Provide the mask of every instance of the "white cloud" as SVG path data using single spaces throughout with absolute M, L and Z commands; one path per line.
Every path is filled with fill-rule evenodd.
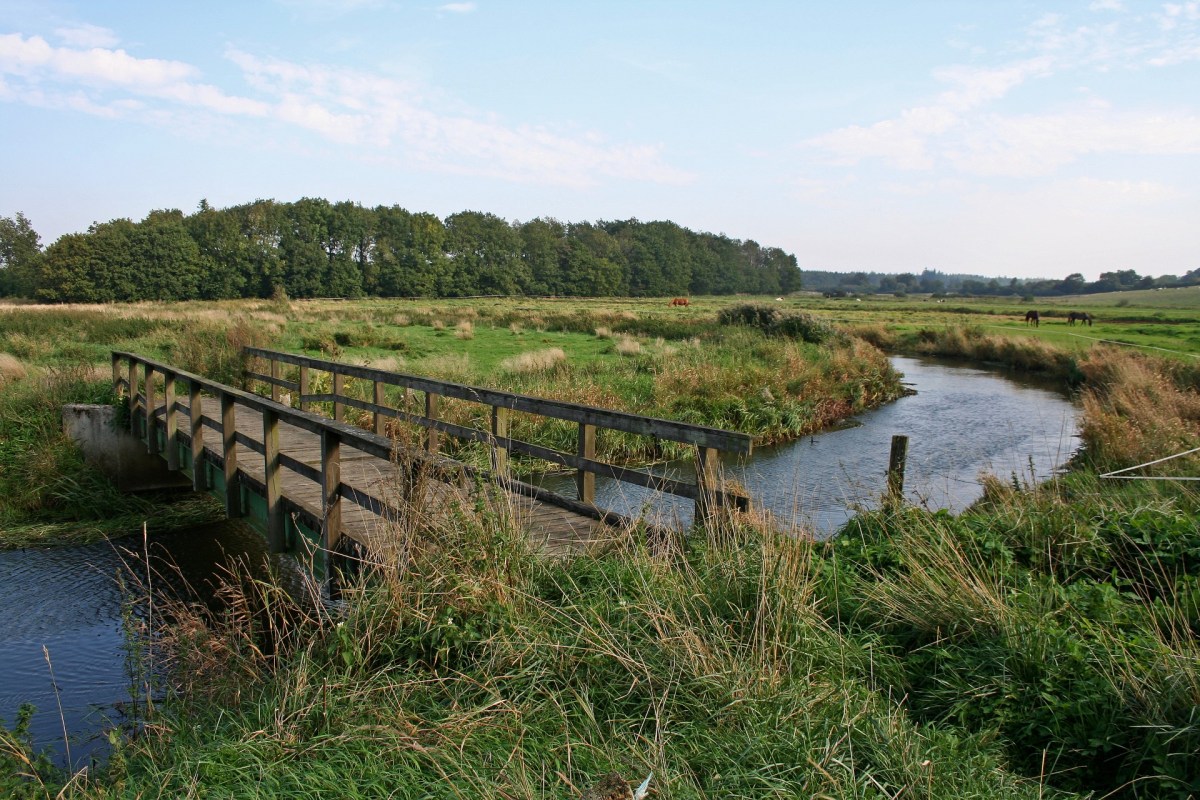
M 1124 10 L 1124 3 L 1120 0 L 1095 0 L 1089 6 L 1089 10 L 1094 11 L 1111 11 L 1116 12 Z
M 464 14 L 474 12 L 477 7 L 475 2 L 455 2 L 446 4 L 440 6 L 439 10 L 444 12 Z
M 494 177 L 512 181 L 581 187 L 595 185 L 604 178 L 679 184 L 691 181 L 691 176 L 664 163 L 658 146 L 611 144 L 596 132 L 559 132 L 538 125 L 513 125 L 471 110 L 442 111 L 430 98 L 431 92 L 417 84 L 356 70 L 262 58 L 232 49 L 224 55 L 239 68 L 252 93 L 235 94 L 201 80 L 199 69 L 180 61 L 136 57 L 121 49 L 56 47 L 38 36 L 0 35 L 0 98 L 39 107 L 64 109 L 106 118 L 132 118 L 152 124 L 194 127 L 196 113 L 206 113 L 214 120 L 267 122 L 294 132 L 310 133 L 336 145 L 349 146 L 348 157 L 410 165 L 443 172 Z M 259 138 L 265 132 L 257 128 L 246 135 Z
M 56 28 L 55 34 L 63 44 L 72 47 L 95 48 L 113 48 L 119 43 L 119 39 L 113 31 L 103 27 L 85 23 L 73 26 Z

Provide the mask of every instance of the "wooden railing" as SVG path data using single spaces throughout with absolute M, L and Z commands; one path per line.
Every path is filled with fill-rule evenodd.
M 302 411 L 317 403 L 332 404 L 333 419 L 343 421 L 347 407 L 369 412 L 374 433 L 383 437 L 388 417 L 424 428 L 424 448 L 429 455 L 439 454 L 439 434 L 446 434 L 464 441 L 481 442 L 490 449 L 493 476 L 503 481 L 509 478 L 508 455 L 517 453 L 576 470 L 577 501 L 594 507 L 596 475 L 695 500 L 695 521 L 703 523 L 720 505 L 747 511 L 750 502 L 746 496 L 719 488 L 719 453 L 749 454 L 753 439 L 747 434 L 472 386 L 258 348 L 244 348 L 245 355 L 267 362 L 265 370 L 247 370 L 246 377 L 270 387 L 270 398 L 277 402 L 287 393 Z M 597 432 L 612 430 L 695 446 L 696 483 L 685 481 L 599 460 L 597 456 Z M 575 452 L 564 452 L 509 436 L 513 412 L 572 422 L 578 426 Z M 440 399 L 453 398 L 485 406 L 490 424 L 487 430 L 461 425 L 439 418 Z M 372 400 L 363 400 L 347 394 L 346 383 L 350 378 L 370 382 Z M 387 403 L 385 388 L 389 386 L 403 388 L 405 397 L 404 409 Z M 312 393 L 314 374 L 329 373 L 330 392 Z M 293 365 L 298 381 L 283 378 L 283 365 Z
M 221 490 L 229 517 L 247 516 L 242 489 L 246 488 L 264 499 L 268 547 L 275 553 L 288 549 L 288 518 L 300 518 L 321 537 L 317 547 L 326 555 L 335 551 L 342 529 L 342 500 L 348 500 L 385 519 L 397 519 L 397 512 L 380 499 L 341 482 L 342 447 L 387 460 L 393 456 L 393 441 L 348 424 L 282 404 L 179 369 L 165 363 L 126 352 L 112 352 L 113 386 L 126 397 L 131 430 L 145 439 L 148 451 L 164 455 L 169 469 L 190 471 L 195 490 Z M 314 467 L 280 451 L 280 423 L 291 425 L 320 436 L 320 468 Z M 281 472 L 285 468 L 319 485 L 321 500 L 320 517 L 284 496 Z M 263 435 L 261 442 L 235 430 L 235 409 L 238 405 L 262 414 Z M 442 479 L 465 470 L 459 463 L 421 453 L 416 455 Z M 263 459 L 265 479 L 261 480 L 243 470 L 247 449 Z M 204 395 L 219 400 L 219 417 L 199 413 Z M 176 401 L 182 387 L 189 399 L 186 406 Z M 215 431 L 219 438 L 211 444 L 205 430 Z

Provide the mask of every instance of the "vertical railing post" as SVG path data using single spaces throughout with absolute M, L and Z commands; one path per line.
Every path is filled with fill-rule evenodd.
M 509 416 L 509 409 L 501 406 L 491 406 L 491 461 L 493 473 L 500 478 L 508 478 L 508 449 L 506 445 L 500 444 L 499 440 L 508 438 Z
M 344 417 L 344 406 L 337 398 L 344 396 L 345 384 L 345 375 L 338 372 L 333 372 L 332 382 L 333 392 L 335 396 L 334 405 L 334 421 L 343 421 Z
M 136 437 L 136 425 L 137 395 L 136 359 L 130 355 L 128 362 L 128 367 L 127 378 L 129 395 L 127 399 L 128 405 L 130 432 Z
M 340 436 L 335 430 L 323 429 L 321 443 L 322 506 L 323 522 L 322 544 L 326 567 L 326 579 L 331 576 L 332 557 L 341 529 L 341 505 Z
M 146 399 L 145 412 L 145 440 L 148 452 L 152 454 L 157 452 L 157 445 L 154 435 L 155 392 L 154 379 L 154 371 L 150 364 L 145 363 L 145 395 Z
M 270 362 L 271 390 L 271 400 L 279 403 L 281 395 L 281 388 L 279 384 L 281 368 L 281 361 L 271 357 Z
M 376 406 L 383 406 L 385 401 L 385 384 L 377 380 L 373 382 L 373 401 Z M 374 413 L 373 425 L 375 434 L 382 436 L 386 434 L 386 415 L 382 414 L 378 409 Z
M 173 372 L 167 371 L 164 374 L 165 431 L 164 437 L 165 453 L 169 471 L 179 471 L 180 465 L 179 448 L 177 439 L 178 421 L 178 412 L 176 398 L 176 377 Z
M 268 548 L 270 552 L 283 552 L 286 548 L 285 517 L 282 500 L 282 480 L 279 453 L 279 421 L 278 414 L 270 410 L 264 410 L 262 414 L 264 451 L 264 480 L 266 497 L 267 531 Z
M 114 352 L 111 356 L 112 380 L 114 393 L 119 397 L 121 379 L 120 362 L 120 356 Z
M 427 420 L 434 421 L 438 419 L 439 403 L 439 395 L 426 390 L 425 397 L 425 416 Z M 439 443 L 439 431 L 431 425 L 426 427 L 425 434 L 425 449 L 427 453 L 434 454 L 438 453 Z
M 236 434 L 236 406 L 234 397 L 223 391 L 220 396 L 222 428 L 222 448 L 226 512 L 227 516 L 231 518 L 244 516 L 245 512 L 241 502 L 240 481 L 238 477 L 238 458 Z
M 204 437 L 202 396 L 200 384 L 194 380 L 189 380 L 189 431 L 191 442 L 191 461 L 193 488 L 196 491 L 204 491 L 209 488 L 207 478 L 203 439 Z
M 580 423 L 578 432 L 577 455 L 581 458 L 595 461 L 596 453 L 596 425 Z M 577 496 L 579 500 L 586 503 L 594 503 L 595 497 L 595 473 L 582 467 L 576 473 Z
M 717 507 L 717 483 L 718 449 L 697 445 L 696 463 L 697 491 L 695 502 L 695 524 L 708 525 Z
M 308 404 L 306 396 L 310 394 L 310 383 L 309 368 L 305 365 L 299 366 L 299 392 L 300 394 L 299 409 L 306 412 Z

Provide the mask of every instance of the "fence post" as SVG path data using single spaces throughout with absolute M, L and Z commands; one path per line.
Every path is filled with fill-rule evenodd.
M 381 382 L 377 380 L 373 382 L 373 401 L 376 406 L 383 406 L 385 401 L 385 397 L 384 393 L 385 385 Z M 373 425 L 375 434 L 382 436 L 386 434 L 386 417 L 377 410 L 374 413 Z
M 189 430 L 191 441 L 191 462 L 193 486 L 194 491 L 203 491 L 209 488 L 207 479 L 203 440 L 204 436 L 203 421 L 203 410 L 200 384 L 194 380 L 189 380 Z
M 425 416 L 427 420 L 433 421 L 438 419 L 439 395 L 426 390 L 425 397 Z M 439 431 L 431 425 L 426 427 L 425 434 L 425 449 L 427 453 L 434 454 L 438 453 L 439 439 Z
M 299 395 L 300 393 L 299 409 L 306 412 L 308 404 L 306 397 L 310 392 L 310 385 L 309 368 L 305 365 L 301 365 L 299 369 Z
M 499 445 L 498 440 L 508 438 L 509 409 L 494 405 L 491 410 L 491 427 L 492 467 L 494 474 L 501 478 L 506 478 L 508 474 L 508 447 Z
M 904 435 L 893 435 L 891 442 L 887 480 L 887 496 L 886 503 L 890 506 L 898 505 L 903 501 L 904 478 L 905 474 L 908 437 Z
M 333 555 L 341 527 L 341 496 L 340 449 L 341 437 L 337 432 L 329 429 L 323 429 L 321 442 L 322 448 L 321 459 L 323 531 L 322 544 L 326 567 L 325 573 L 327 581 L 331 576 Z
M 717 501 L 717 471 L 719 451 L 715 448 L 697 445 L 696 463 L 697 491 L 695 502 L 695 515 L 694 522 L 702 525 L 707 526 L 716 509 Z
M 581 458 L 595 461 L 596 453 L 596 425 L 580 423 L 578 432 L 577 449 L 577 455 Z M 581 467 L 576 474 L 577 494 L 579 501 L 586 503 L 594 503 L 595 495 L 595 473 Z
M 177 471 L 180 467 L 179 449 L 177 439 L 178 422 L 176 396 L 176 377 L 174 372 L 164 372 L 165 433 L 164 440 L 168 470 Z
M 112 373 L 112 381 L 114 393 L 119 397 L 121 377 L 120 370 L 120 357 L 114 352 L 111 357 Z
M 154 411 L 155 401 L 154 370 L 148 362 L 145 366 L 145 395 L 146 399 L 145 414 L 145 439 L 148 453 L 152 454 L 158 452 L 154 436 Z
M 245 513 L 241 502 L 240 489 L 240 482 L 238 477 L 235 403 L 234 398 L 227 393 L 221 392 L 222 446 L 226 512 L 229 518 L 242 517 Z
M 332 391 L 335 396 L 334 405 L 334 421 L 343 421 L 344 417 L 344 405 L 336 399 L 344 395 L 345 383 L 345 376 L 337 372 L 332 372 Z
M 137 392 L 136 361 L 134 357 L 130 356 L 128 362 L 128 388 L 129 392 L 127 400 L 128 405 L 130 432 L 135 436 L 137 435 L 136 426 Z
M 276 412 L 265 409 L 262 413 L 264 450 L 264 481 L 266 497 L 267 530 L 268 552 L 283 552 L 286 548 L 286 539 L 285 518 L 282 501 L 282 490 L 279 445 L 279 418 Z
M 279 403 L 281 394 L 281 388 L 278 382 L 281 376 L 281 362 L 271 357 L 270 362 L 271 390 L 271 400 Z

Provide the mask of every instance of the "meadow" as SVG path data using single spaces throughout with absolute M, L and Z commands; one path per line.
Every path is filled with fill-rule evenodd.
M 397 531 L 410 555 L 404 571 L 382 567 L 333 607 L 285 595 L 274 583 L 236 575 L 216 608 L 151 595 L 158 620 L 142 658 L 163 659 L 166 700 L 141 708 L 116 731 L 110 761 L 94 773 L 61 775 L 40 760 L 16 730 L 0 741 L 0 789 L 20 797 L 576 797 L 606 772 L 637 783 L 650 771 L 659 798 L 1185 798 L 1200 796 L 1200 541 L 1196 484 L 1173 480 L 1108 481 L 1099 475 L 1200 446 L 1200 376 L 1187 336 L 1156 338 L 1137 329 L 1165 324 L 1191 335 L 1197 310 L 1186 306 L 1061 301 L 1061 310 L 1083 307 L 1100 320 L 1087 330 L 1052 315 L 1034 330 L 1022 323 L 1027 304 L 918 298 L 701 298 L 686 309 L 666 309 L 665 301 L 505 300 L 166 306 L 0 310 L 1 349 L 20 362 L 24 377 L 8 377 L 1 420 L 23 387 L 59 379 L 56 401 L 79 387 L 102 387 L 111 346 L 187 361 L 212 373 L 241 367 L 231 354 L 244 341 L 545 393 L 587 392 L 639 410 L 675 408 L 750 424 L 723 396 L 796 392 L 815 383 L 841 411 L 883 397 L 878 345 L 1058 373 L 1076 384 L 1083 412 L 1081 451 L 1068 474 L 1034 487 L 997 477 L 979 503 L 959 516 L 893 506 L 852 520 L 829 542 L 783 536 L 751 516 L 651 548 L 635 527 L 612 549 L 562 560 L 547 560 L 529 548 L 511 519 L 463 507 L 451 526 L 429 520 Z M 1195 456 L 1146 467 L 1139 478 L 1200 477 Z M 91 360 L 98 383 L 65 384 L 63 359 Z M 561 348 L 567 364 L 525 368 L 508 359 Z M 1084 340 L 1104 337 L 1175 352 Z

